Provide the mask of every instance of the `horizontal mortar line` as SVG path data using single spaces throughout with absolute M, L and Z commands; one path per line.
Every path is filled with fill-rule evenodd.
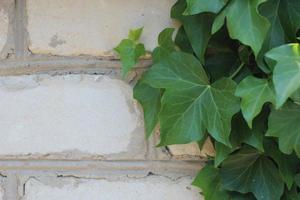
M 116 70 L 120 70 L 121 64 L 120 60 L 112 59 L 101 59 L 82 57 L 77 58 L 69 57 L 59 57 L 53 56 L 55 57 L 42 57 L 23 59 L 9 59 L 0 61 L 0 75 L 4 76 L 7 75 L 36 74 L 35 73 L 49 73 L 57 71 L 62 71 L 75 72 L 89 70 L 93 70 L 97 71 L 113 69 Z M 143 59 L 145 60 L 140 60 L 135 69 L 143 69 L 147 68 L 151 65 L 152 61 L 148 59 Z
M 171 160 L 142 160 L 144 161 L 127 160 L 93 161 L 72 161 L 64 160 L 66 161 L 52 160 L 29 160 L 25 161 L 15 160 L 0 160 L 0 171 L 19 170 L 47 170 L 51 171 L 60 170 L 70 170 L 74 171 L 95 170 L 146 170 L 151 171 L 151 169 L 162 169 L 169 170 L 188 170 L 197 171 L 204 164 L 204 160 L 187 161 Z

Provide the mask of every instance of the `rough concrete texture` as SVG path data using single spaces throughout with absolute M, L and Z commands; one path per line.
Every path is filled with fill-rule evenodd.
M 27 0 L 28 29 L 30 40 L 29 48 L 32 53 L 39 54 L 66 55 L 75 55 L 86 54 L 96 56 L 100 56 L 111 55 L 110 51 L 123 39 L 127 36 L 129 29 L 140 27 L 144 27 L 144 33 L 140 41 L 144 42 L 147 49 L 152 49 L 156 46 L 158 33 L 166 27 L 172 26 L 172 22 L 169 16 L 170 8 L 175 2 L 175 0 L 104 0 L 89 0 L 88 2 L 80 0 Z
M 92 200 L 116 200 L 118 199 L 127 200 L 180 200 L 184 199 L 191 200 L 200 200 L 201 198 L 197 189 L 191 187 L 192 178 L 188 177 L 185 177 L 174 180 L 166 177 L 158 176 L 147 176 L 149 177 L 137 178 L 129 178 L 121 180 L 110 180 L 104 179 L 100 180 L 86 179 L 62 178 L 55 181 L 42 181 L 32 178 L 26 182 L 23 200 L 81 200 L 85 199 Z
M 106 76 L 80 75 L 67 75 L 65 76 L 32 76 L 4 77 L 0 78 L 0 119 L 1 117 L 0 126 L 1 131 L 0 150 L 1 155 L 49 154 L 54 153 L 61 153 L 71 151 L 86 154 L 94 154 L 99 155 L 116 154 L 127 152 L 131 146 L 137 148 L 137 145 L 131 144 L 131 139 L 143 146 L 143 127 L 141 127 L 141 115 L 132 96 L 132 89 L 125 82 L 118 80 L 114 80 Z M 143 147 L 136 152 L 143 153 Z M 130 158 L 135 158 L 133 152 Z
M 13 0 L 1 0 L 0 3 L 0 48 L 1 56 L 2 58 L 7 56 L 7 50 L 8 52 L 6 45 L 9 46 L 9 41 L 8 39 L 11 32 L 10 28 L 13 28 L 9 26 L 11 20 L 9 19 L 12 18 L 11 13 L 11 12 L 13 8 Z

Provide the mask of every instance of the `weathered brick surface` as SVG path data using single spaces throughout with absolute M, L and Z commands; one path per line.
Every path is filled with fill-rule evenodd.
M 119 80 L 114 80 L 106 76 L 72 75 L 64 76 L 34 76 L 4 77 L 0 79 L 0 111 L 0 127 L 2 136 L 0 142 L 0 156 L 8 155 L 17 156 L 31 154 L 49 155 L 54 154 L 52 157 L 62 157 L 67 156 L 71 158 L 79 158 L 75 155 L 81 155 L 90 154 L 96 156 L 102 156 L 111 154 L 122 157 L 123 154 L 129 154 L 130 158 L 139 157 L 144 154 L 144 139 L 141 115 L 132 96 L 132 92 L 131 87 L 124 82 Z
M 1 0 L 0 3 L 0 52 L 1 58 L 5 58 L 6 57 L 8 52 L 13 51 L 9 48 L 13 48 L 10 40 L 12 40 L 12 26 L 10 25 L 10 21 L 12 24 L 12 13 L 14 2 L 13 0 Z
M 140 27 L 144 27 L 144 34 L 142 40 L 148 49 L 153 49 L 156 44 L 158 34 L 163 28 L 171 26 L 172 22 L 169 17 L 170 7 L 174 4 L 175 0 L 125 0 L 89 0 L 88 2 L 80 0 L 27 0 L 28 29 L 30 40 L 29 50 L 37 54 L 74 55 L 86 54 L 97 56 L 106 55 L 118 44 L 120 40 L 126 37 L 129 29 Z
M 0 75 L 17 75 L 15 76 L 0 76 L 0 200 L 59 200 L 93 199 L 113 200 L 117 199 L 132 200 L 160 199 L 164 200 L 201 199 L 197 189 L 191 186 L 192 179 L 201 167 L 204 156 L 214 154 L 211 143 L 207 143 L 201 152 L 196 144 L 182 145 L 173 145 L 166 148 L 155 148 L 159 140 L 156 134 L 150 141 L 145 141 L 142 112 L 132 96 L 132 85 L 143 70 L 142 67 L 131 73 L 126 82 L 119 79 L 120 61 L 89 56 L 113 56 L 112 50 L 127 34 L 129 29 L 144 26 L 144 33 L 141 39 L 149 51 L 155 47 L 158 33 L 165 27 L 173 26 L 174 22 L 169 17 L 170 8 L 176 0 L 88 0 L 0 0 Z M 147 67 L 151 61 L 145 59 L 140 66 Z
M 120 199 L 125 200 L 180 200 L 184 199 L 191 200 L 201 200 L 201 198 L 198 191 L 190 186 L 192 179 L 189 177 L 185 177 L 174 180 L 160 176 L 148 176 L 150 177 L 136 178 L 130 178 L 118 180 L 110 180 L 104 179 L 100 180 L 74 179 L 64 179 L 48 181 L 42 181 L 35 179 L 31 179 L 26 182 L 23 200 L 81 200 L 85 199 L 92 200 L 116 200 Z

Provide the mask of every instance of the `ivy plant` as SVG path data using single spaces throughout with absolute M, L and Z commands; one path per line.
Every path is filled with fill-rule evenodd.
M 196 142 L 201 143 L 209 138 L 213 142 L 215 149 L 215 157 L 207 159 L 207 163 L 200 171 L 192 184 L 201 189 L 201 193 L 206 200 L 300 200 L 300 43 L 300 0 L 178 0 L 171 10 L 171 17 L 181 23 L 178 28 L 167 28 L 159 34 L 158 45 L 152 52 L 153 65 L 140 77 L 134 89 L 134 97 L 143 106 L 146 133 L 148 138 L 159 123 L 160 130 L 160 142 L 158 146 Z M 138 42 L 143 29 L 130 30 L 129 38 L 122 41 L 116 49 L 122 61 L 122 72 L 124 76 L 136 65 L 139 57 L 145 54 L 144 45 Z

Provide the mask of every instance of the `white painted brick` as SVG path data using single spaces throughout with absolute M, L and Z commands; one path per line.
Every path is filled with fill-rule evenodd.
M 96 56 L 111 55 L 109 52 L 123 39 L 127 36 L 129 29 L 140 27 L 144 27 L 144 34 L 141 40 L 145 43 L 147 49 L 152 49 L 156 46 L 158 33 L 166 27 L 172 26 L 172 22 L 170 18 L 170 9 L 176 0 L 91 0 L 87 1 L 79 0 L 27 0 L 28 29 L 30 40 L 30 44 L 29 48 L 33 53 L 40 54 L 69 55 L 75 55 L 86 54 Z
M 4 187 L 0 187 L 0 200 L 4 200 L 5 190 L 2 188 Z
M 9 13 L 11 8 L 12 10 L 12 6 L 13 4 L 11 0 L 1 0 L 0 3 L 0 52 L 3 51 L 4 48 L 7 41 L 9 28 Z
M 132 88 L 124 82 L 119 80 L 114 80 L 105 76 L 82 75 L 50 76 L 32 76 L 4 77 L 0 78 L 0 131 L 0 155 L 9 155 L 42 154 L 40 155 L 68 152 L 87 154 L 105 155 L 110 154 L 130 153 L 130 159 L 136 156 L 130 148 L 135 148 L 137 154 L 143 153 L 143 146 L 144 136 L 140 112 L 137 107 L 136 103 L 132 98 Z
M 22 200 L 81 200 L 85 199 L 92 200 L 116 200 L 120 199 L 125 200 L 180 200 L 184 199 L 191 200 L 200 200 L 202 199 L 197 189 L 190 186 L 192 179 L 190 178 L 181 178 L 175 181 L 168 178 L 156 176 L 149 176 L 151 177 L 129 179 L 116 181 L 108 180 L 77 180 L 73 179 L 65 180 L 61 180 L 61 182 L 55 182 L 55 181 L 44 183 L 33 178 L 27 181 L 25 187 L 25 195 Z

